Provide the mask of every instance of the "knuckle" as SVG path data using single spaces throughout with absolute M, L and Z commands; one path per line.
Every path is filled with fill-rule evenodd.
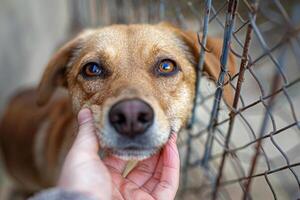
M 167 181 L 163 180 L 160 182 L 160 186 L 164 189 L 170 189 L 172 187 L 170 183 Z
M 139 165 L 138 168 L 139 171 L 147 173 L 151 173 L 151 167 L 149 165 L 145 164 L 144 165 L 143 163 Z
M 80 131 L 94 131 L 94 127 L 92 122 L 91 124 L 91 121 L 88 121 L 80 125 L 79 130 Z

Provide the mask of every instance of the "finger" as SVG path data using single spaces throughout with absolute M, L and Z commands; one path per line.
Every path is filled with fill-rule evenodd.
M 158 184 L 160 181 L 162 173 L 163 167 L 163 163 L 164 157 L 163 155 L 164 149 L 161 153 L 157 166 L 155 170 L 155 172 L 153 176 L 143 187 L 144 190 L 148 192 L 152 192 Z M 176 136 L 175 134 L 175 138 L 171 138 L 174 139 L 175 139 L 175 144 L 176 142 Z
M 99 145 L 97 137 L 95 133 L 95 130 L 93 117 L 91 111 L 87 108 L 83 108 L 78 114 L 78 119 L 79 129 L 76 138 L 72 147 L 73 150 L 78 150 L 86 152 L 98 152 L 99 148 Z
M 112 177 L 113 182 L 116 187 L 120 187 L 124 179 L 122 175 L 127 163 L 127 161 L 125 161 L 113 156 L 107 156 L 109 157 L 105 157 L 103 160 L 104 163 L 110 172 Z
M 152 193 L 153 196 L 158 199 L 174 199 L 178 188 L 179 183 L 179 179 L 180 163 L 178 150 L 176 144 L 176 138 L 177 140 L 176 134 L 172 134 L 171 137 L 163 150 L 163 159 L 162 172 L 159 184 L 157 185 Z
M 138 163 L 136 167 L 130 172 L 126 178 L 134 183 L 139 187 L 140 187 L 146 183 L 153 175 L 155 171 L 155 169 L 158 163 L 160 153 L 156 153 L 155 155 L 149 158 Z
M 123 172 L 126 166 L 127 162 L 127 161 L 120 159 L 114 156 L 108 156 L 103 159 L 103 161 L 107 167 L 108 167 L 111 172 L 116 173 L 122 175 Z
M 122 195 L 124 199 L 154 199 L 150 196 L 151 195 L 140 190 L 138 186 L 134 183 L 128 180 L 124 180 L 120 187 L 120 192 Z
M 159 155 L 159 159 L 156 166 L 155 171 L 153 175 L 141 188 L 142 189 L 147 192 L 149 193 L 153 193 L 152 192 L 157 185 L 158 185 L 161 175 L 162 168 L 163 162 L 163 150 L 162 150 Z

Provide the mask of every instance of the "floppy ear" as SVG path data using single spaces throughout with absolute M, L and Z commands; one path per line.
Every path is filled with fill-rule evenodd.
M 78 49 L 80 45 L 81 37 L 79 36 L 74 39 L 70 41 L 57 51 L 52 57 L 48 63 L 44 72 L 41 80 L 38 87 L 38 95 L 37 104 L 41 106 L 46 104 L 48 102 L 52 95 L 55 90 L 58 86 L 62 86 L 67 87 L 67 80 L 65 75 L 66 73 L 66 66 L 68 63 L 73 53 L 74 49 Z
M 209 51 L 205 53 L 204 63 L 204 67 L 203 70 L 208 73 L 209 76 L 215 81 L 217 81 L 220 74 L 221 68 L 220 58 L 221 58 L 223 44 L 223 40 L 219 38 L 207 37 L 207 42 L 206 47 Z M 227 66 L 228 74 L 230 75 L 225 77 L 225 82 L 227 82 L 231 76 L 232 77 L 236 72 L 236 67 L 235 56 L 230 52 L 228 56 Z M 233 105 L 234 95 L 234 90 L 229 83 L 224 86 L 224 88 L 223 97 L 225 101 L 225 102 L 228 106 L 232 106 Z M 184 33 L 189 39 L 192 43 L 197 54 L 197 57 L 199 57 L 199 53 L 201 48 L 199 44 L 197 34 L 192 32 L 184 32 Z
M 222 50 L 223 40 L 219 38 L 207 37 L 207 42 L 206 47 L 209 51 L 205 53 L 204 66 L 203 70 L 215 81 L 217 81 L 221 70 L 220 67 L 221 66 L 220 61 Z M 192 48 L 192 52 L 195 59 L 197 64 L 199 60 L 199 53 L 201 48 L 198 41 L 197 33 L 189 31 L 185 31 L 175 27 L 168 23 L 164 22 L 159 24 L 161 26 L 167 27 L 168 29 L 172 29 L 176 34 L 180 36 L 187 45 Z M 224 87 L 223 99 L 224 97 L 225 102 L 228 106 L 232 106 L 234 97 L 233 88 L 227 83 Z M 230 76 L 233 76 L 236 72 L 236 64 L 234 55 L 231 53 L 229 53 L 229 57 L 227 63 L 227 69 Z M 230 79 L 226 76 L 225 83 Z M 200 37 L 201 39 L 201 34 Z

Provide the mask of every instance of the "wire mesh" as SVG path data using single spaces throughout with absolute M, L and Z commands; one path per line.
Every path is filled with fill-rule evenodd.
M 75 32 L 86 27 L 105 26 L 113 23 L 155 23 L 163 20 L 173 22 L 183 28 L 192 29 L 199 33 L 199 43 L 201 47 L 199 62 L 197 66 L 197 96 L 194 103 L 193 114 L 186 130 L 182 132 L 180 146 L 182 162 L 182 180 L 178 199 L 197 199 L 201 197 L 208 199 L 300 199 L 300 183 L 299 179 L 300 169 L 300 123 L 299 119 L 300 105 L 300 1 L 263 0 L 228 0 L 224 1 L 216 0 L 173 1 L 169 0 L 142 1 L 136 0 L 115 0 L 109 1 L 101 0 L 79 1 L 70 1 L 70 8 L 73 14 L 71 32 Z M 211 35 L 223 37 L 223 48 L 219 66 L 221 70 L 219 78 L 215 83 L 216 87 L 205 92 L 201 89 L 208 84 L 202 72 L 205 54 L 209 52 L 206 46 L 207 37 Z M 223 86 L 229 84 L 235 92 L 233 105 L 229 108 L 222 103 Z M 227 70 L 227 61 L 229 52 L 235 56 L 238 67 L 236 75 L 230 76 Z

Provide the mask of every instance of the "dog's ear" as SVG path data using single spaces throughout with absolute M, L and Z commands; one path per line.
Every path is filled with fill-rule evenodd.
M 209 51 L 205 53 L 204 66 L 203 70 L 215 81 L 217 81 L 220 73 L 220 60 L 222 52 L 223 40 L 219 38 L 207 37 L 207 41 L 206 48 Z M 183 41 L 187 45 L 191 48 L 191 52 L 195 59 L 195 63 L 198 63 L 199 59 L 199 53 L 201 48 L 198 40 L 197 33 L 189 31 L 185 31 L 178 28 L 167 22 L 163 22 L 158 25 L 165 27 L 174 31 Z M 223 97 L 225 101 L 228 106 L 232 106 L 234 97 L 233 89 L 228 82 L 228 84 L 224 86 L 224 90 Z M 230 52 L 227 64 L 227 68 L 229 76 L 233 76 L 236 72 L 236 64 L 234 55 Z M 224 82 L 226 82 L 230 79 L 227 75 Z M 202 37 L 200 34 L 200 39 Z
M 204 64 L 203 70 L 215 81 L 217 81 L 220 74 L 221 69 L 221 65 L 220 61 L 222 52 L 223 44 L 223 40 L 219 38 L 207 37 L 207 45 L 206 43 L 207 52 L 205 53 Z M 228 75 L 225 76 L 225 83 L 227 82 L 223 89 L 224 89 L 223 97 L 225 101 L 225 102 L 230 108 L 233 104 L 234 96 L 234 90 L 228 81 L 230 77 L 234 76 L 236 72 L 236 67 L 235 56 L 230 51 L 228 59 L 227 64 Z M 197 58 L 197 62 L 199 58 L 199 53 L 201 48 L 199 44 L 197 34 L 192 32 L 184 32 L 186 38 L 194 48 L 196 55 L 193 55 Z M 202 37 L 200 34 L 200 38 Z
M 76 37 L 67 43 L 56 52 L 52 57 L 48 63 L 44 72 L 41 80 L 38 87 L 38 95 L 37 104 L 41 106 L 46 104 L 48 102 L 56 88 L 59 86 L 67 87 L 66 68 L 66 66 L 70 60 L 71 57 L 75 49 L 78 50 L 82 41 L 82 40 L 86 34 L 85 32 L 81 33 Z

